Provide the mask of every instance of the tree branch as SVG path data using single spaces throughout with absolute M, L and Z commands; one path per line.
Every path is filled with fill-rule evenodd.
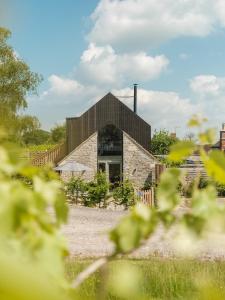
M 78 275 L 73 282 L 72 285 L 73 288 L 76 288 L 85 281 L 88 277 L 94 273 L 103 266 L 109 261 L 111 257 L 104 257 L 99 259 L 94 262 Z

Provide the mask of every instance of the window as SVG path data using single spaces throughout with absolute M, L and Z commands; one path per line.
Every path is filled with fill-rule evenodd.
M 117 128 L 113 125 L 107 125 L 99 131 L 98 136 L 98 156 L 120 156 L 122 155 L 123 147 L 123 136 L 122 131 Z

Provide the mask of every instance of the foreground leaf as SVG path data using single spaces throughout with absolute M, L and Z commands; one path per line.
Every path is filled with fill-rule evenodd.
M 195 149 L 195 144 L 191 141 L 182 141 L 184 142 L 179 142 L 171 147 L 171 151 L 168 157 L 169 160 L 171 161 L 178 162 L 183 160 L 192 154 Z
M 214 150 L 207 156 L 203 153 L 201 153 L 201 157 L 208 175 L 217 182 L 223 184 L 225 184 L 225 157 L 224 153 L 218 150 Z

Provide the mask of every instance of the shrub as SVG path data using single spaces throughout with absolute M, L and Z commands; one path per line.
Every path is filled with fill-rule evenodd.
M 87 193 L 86 198 L 84 202 L 85 205 L 90 206 L 94 206 L 98 204 L 100 208 L 102 203 L 104 208 L 105 206 L 106 208 L 106 202 L 109 189 L 109 184 L 106 177 L 106 174 L 102 172 L 97 172 L 99 173 L 96 173 L 94 180 L 88 183 L 87 186 Z
M 118 187 L 114 189 L 113 193 L 113 197 L 117 205 L 124 205 L 126 209 L 130 206 L 134 205 L 135 203 L 135 194 L 134 189 L 131 182 L 127 179 L 120 183 Z
M 84 198 L 84 194 L 87 189 L 87 185 L 82 178 L 78 177 L 72 177 L 68 183 L 66 185 L 66 190 L 70 199 L 74 201 L 75 199 L 75 203 L 77 203 L 79 198 L 83 200 Z

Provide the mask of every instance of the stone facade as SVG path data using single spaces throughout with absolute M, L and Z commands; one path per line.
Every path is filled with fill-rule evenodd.
M 142 188 L 144 184 L 148 182 L 155 181 L 155 164 L 158 163 L 157 159 L 152 155 L 133 139 L 123 131 L 123 178 L 131 180 L 131 181 L 136 188 Z M 61 165 L 67 162 L 74 161 L 85 165 L 91 169 L 91 171 L 79 172 L 74 173 L 75 176 L 81 176 L 85 180 L 89 181 L 93 179 L 97 171 L 97 132 L 89 138 L 74 150 L 66 157 L 61 161 L 59 165 Z M 72 176 L 72 172 L 61 172 L 61 177 L 65 182 Z
M 136 188 L 143 188 L 144 184 L 148 182 L 155 181 L 155 164 L 158 163 L 157 159 L 146 150 L 128 135 L 125 133 L 123 133 L 123 177 L 129 179 L 133 183 Z
M 75 172 L 74 175 L 77 176 L 81 176 L 83 179 L 88 181 L 93 180 L 95 173 L 96 175 L 97 169 L 97 133 L 95 133 L 86 140 L 75 149 L 66 157 L 58 164 L 61 165 L 67 162 L 74 161 L 75 161 L 84 165 L 90 168 L 92 169 L 89 171 L 79 172 Z M 62 172 L 61 174 L 61 178 L 65 181 L 66 181 L 72 176 L 72 172 Z

